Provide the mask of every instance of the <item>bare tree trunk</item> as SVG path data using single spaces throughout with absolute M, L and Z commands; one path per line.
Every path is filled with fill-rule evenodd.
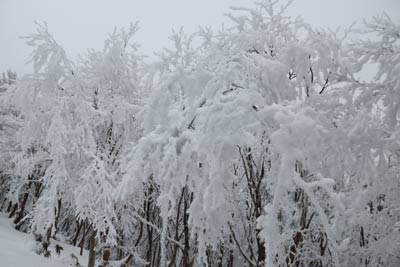
M 94 252 L 96 241 L 95 239 L 96 235 L 96 231 L 93 231 L 91 238 L 90 236 L 89 245 L 89 254 L 88 263 L 88 267 L 95 267 L 95 250 Z
M 29 195 L 28 193 L 24 193 L 24 194 L 21 204 L 19 212 L 18 212 L 16 217 L 14 221 L 14 224 L 18 224 L 22 219 L 24 216 L 24 211 L 27 200 Z
M 58 231 L 58 225 L 60 216 L 62 200 L 60 199 L 58 199 L 57 202 L 57 209 L 56 207 L 54 212 L 55 212 L 54 229 L 53 237 L 54 239 Z
M 12 201 L 9 201 L 9 204 L 6 211 L 9 212 L 10 212 L 12 205 Z
M 76 221 L 77 228 L 76 231 L 75 236 L 73 240 L 73 245 L 76 246 L 77 242 L 80 232 L 80 231 L 82 227 L 83 223 L 80 223 L 77 219 Z
M 189 230 L 188 221 L 189 213 L 188 215 L 189 201 L 190 203 L 189 195 L 187 187 L 185 187 L 184 207 L 183 219 L 184 233 L 184 241 L 183 260 L 183 266 L 190 266 L 190 260 L 189 255 L 190 245 L 189 240 L 190 242 Z
M 175 240 L 179 242 L 179 228 L 180 214 L 181 204 L 184 197 L 184 194 L 185 188 L 183 188 L 178 202 L 177 209 L 177 213 L 175 223 Z M 176 260 L 178 249 L 178 245 L 176 244 L 174 244 L 174 246 L 171 259 L 169 264 L 168 267 L 176 266 Z
M 110 247 L 108 246 L 104 246 L 103 249 L 102 262 L 100 266 L 101 267 L 108 267 L 109 265 L 109 260 L 111 252 L 110 251 Z
M 10 215 L 9 213 L 9 218 L 12 218 L 15 214 L 17 210 L 18 206 L 18 202 L 17 204 L 16 202 L 12 208 Z
M 109 262 L 110 254 L 111 254 L 110 247 L 107 243 L 107 236 L 109 231 L 108 228 L 104 234 L 104 232 L 100 232 L 100 236 L 102 251 L 102 261 L 99 267 L 107 267 L 109 266 Z
M 148 246 L 146 258 L 147 261 L 150 265 L 151 267 L 153 256 L 152 258 L 153 250 L 153 228 L 149 225 L 147 225 L 147 230 Z M 151 223 L 151 211 L 153 187 L 150 183 L 147 192 L 147 198 L 145 202 L 145 206 L 146 220 Z
M 83 231 L 82 238 L 80 244 L 80 254 L 82 257 L 83 253 L 83 250 L 86 236 L 89 229 L 86 229 L 86 224 L 87 224 L 85 220 L 83 223 L 82 221 L 83 227 Z

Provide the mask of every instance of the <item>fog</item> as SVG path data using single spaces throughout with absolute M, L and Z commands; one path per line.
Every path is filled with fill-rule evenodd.
M 216 1 L 208 0 L 197 1 L 193 0 L 146 1 L 132 0 L 117 0 L 113 1 L 99 0 L 87 0 L 83 1 L 73 0 L 66 1 L 56 0 L 0 0 L 0 72 L 10 68 L 20 73 L 30 72 L 31 66 L 24 64 L 29 60 L 30 49 L 19 36 L 27 36 L 35 31 L 34 21 L 46 22 L 55 38 L 65 49 L 68 55 L 74 58 L 83 53 L 89 48 L 102 49 L 104 37 L 116 27 L 128 26 L 130 22 L 140 21 L 140 29 L 134 40 L 141 45 L 141 51 L 153 59 L 153 51 L 158 51 L 169 44 L 168 39 L 172 29 L 182 27 L 189 32 L 194 31 L 200 26 L 211 26 L 218 29 L 223 24 L 229 23 L 228 18 L 223 15 L 229 11 L 229 6 L 249 6 L 253 2 L 248 0 L 220 0 Z M 336 28 L 340 26 L 346 26 L 386 11 L 395 20 L 400 20 L 400 1 L 396 0 L 296 0 L 288 11 L 289 15 L 302 17 L 314 26 Z

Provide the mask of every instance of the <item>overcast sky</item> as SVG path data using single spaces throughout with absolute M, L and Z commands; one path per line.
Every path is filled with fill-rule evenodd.
M 171 29 L 183 26 L 188 32 L 196 30 L 198 26 L 212 26 L 216 28 L 227 22 L 227 18 L 222 15 L 229 11 L 229 6 L 250 6 L 253 1 L 248 0 L 109 0 L 0 0 L 0 72 L 10 68 L 22 73 L 29 72 L 31 68 L 24 63 L 29 59 L 30 50 L 19 37 L 32 33 L 35 29 L 34 21 L 46 21 L 55 38 L 65 49 L 67 53 L 73 57 L 86 52 L 87 48 L 101 49 L 107 33 L 112 31 L 115 26 L 120 27 L 127 26 L 131 22 L 140 21 L 140 29 L 135 39 L 142 47 L 142 51 L 146 54 L 151 55 L 153 51 L 157 51 L 168 44 L 168 37 L 171 33 Z M 386 11 L 396 22 L 400 22 L 400 0 L 296 0 L 289 10 L 289 14 L 296 16 L 300 15 L 308 22 L 317 27 L 328 27 L 335 28 L 349 25 L 353 22 L 361 20 Z

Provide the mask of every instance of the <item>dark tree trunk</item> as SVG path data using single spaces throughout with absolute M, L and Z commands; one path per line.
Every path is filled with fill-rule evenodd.
M 177 209 L 177 213 L 175 223 L 175 240 L 179 242 L 179 231 L 180 213 L 182 201 L 184 197 L 185 188 L 183 188 L 178 202 Z M 176 260 L 178 249 L 179 248 L 177 244 L 174 244 L 174 246 L 171 259 L 169 264 L 168 267 L 176 266 Z
M 88 267 L 95 267 L 95 251 L 94 251 L 96 243 L 95 236 L 96 238 L 96 233 L 95 230 L 90 238 L 89 243 L 89 254 L 88 263 Z
M 75 236 L 73 240 L 73 245 L 76 246 L 77 242 L 80 232 L 80 231 L 82 227 L 83 223 L 79 223 L 78 219 L 77 221 L 76 219 L 76 224 L 77 226 Z
M 58 231 L 58 225 L 60 216 L 62 200 L 60 199 L 58 199 L 57 202 L 57 209 L 56 207 L 54 212 L 55 212 L 54 229 L 53 238 L 54 238 Z
M 12 218 L 15 214 L 17 210 L 18 206 L 18 202 L 17 204 L 16 202 L 12 208 L 10 215 L 9 213 L 9 218 Z
M 100 266 L 101 267 L 108 267 L 109 265 L 110 254 L 111 254 L 109 246 L 104 246 L 103 249 L 102 262 Z
M 187 192 L 187 188 L 185 187 L 186 188 L 185 192 L 184 205 L 183 222 L 184 230 L 184 245 L 183 256 L 182 263 L 183 261 L 183 266 L 190 266 L 189 249 L 190 251 L 190 241 L 189 230 L 188 221 L 189 213 L 188 215 L 189 201 L 190 201 L 189 197 L 189 193 Z
M 11 210 L 12 205 L 12 201 L 9 201 L 9 204 L 7 208 L 7 212 L 10 212 Z
M 83 227 L 83 231 L 82 238 L 80 244 L 80 254 L 82 257 L 83 253 L 83 250 L 86 236 L 89 229 L 86 229 L 86 221 L 84 221 L 83 223 L 82 221 Z
M 27 200 L 29 195 L 28 193 L 24 193 L 24 194 L 21 204 L 19 212 L 18 212 L 16 217 L 14 221 L 14 224 L 18 224 L 22 219 L 24 216 L 24 211 Z
M 147 230 L 148 246 L 146 258 L 147 262 L 149 262 L 149 266 L 151 266 L 153 257 L 152 258 L 153 250 L 153 228 L 149 225 L 147 225 Z M 147 191 L 147 198 L 145 202 L 145 206 L 146 220 L 149 222 L 153 221 L 152 220 L 151 215 L 152 207 L 151 209 L 152 203 L 152 198 L 153 188 L 151 184 L 149 184 L 149 187 Z

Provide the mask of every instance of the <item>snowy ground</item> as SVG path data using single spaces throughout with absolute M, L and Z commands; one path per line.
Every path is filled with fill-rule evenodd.
M 84 251 L 84 256 L 79 256 L 79 248 L 58 242 L 54 240 L 51 241 L 52 245 L 50 249 L 51 253 L 51 258 L 47 258 L 37 255 L 33 250 L 36 244 L 31 235 L 19 232 L 14 229 L 12 223 L 4 213 L 0 213 L 0 267 L 64 267 L 75 266 L 70 256 L 72 253 L 79 258 L 79 262 L 82 266 L 86 266 L 87 262 L 87 251 Z M 63 249 L 59 257 L 55 252 L 54 246 L 57 244 L 61 245 Z

